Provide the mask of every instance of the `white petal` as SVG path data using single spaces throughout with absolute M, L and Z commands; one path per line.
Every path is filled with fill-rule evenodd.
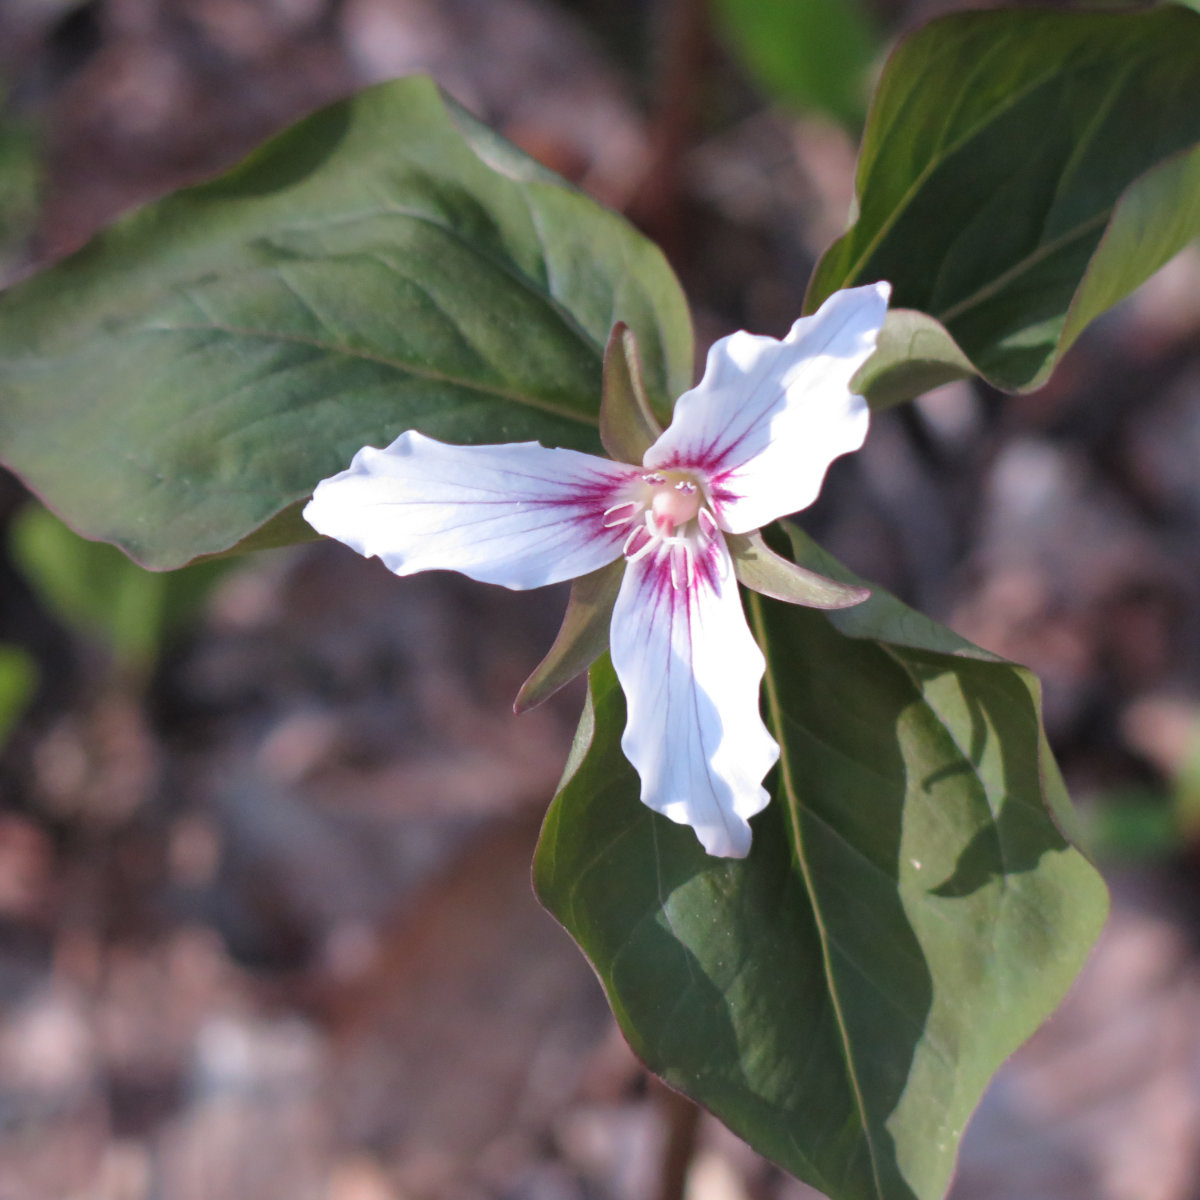
M 708 854 L 743 858 L 750 849 L 751 833 L 747 819 L 765 806 L 770 798 L 761 782 L 780 752 L 764 725 L 759 710 L 759 691 L 766 664 L 746 622 L 728 554 L 719 536 L 696 566 L 690 587 L 673 587 L 667 552 L 628 564 L 612 618 L 611 657 L 627 701 L 628 717 L 621 747 L 640 775 L 642 802 L 676 822 L 692 826 Z
M 517 589 L 536 587 L 586 574 L 617 558 L 627 529 L 604 527 L 604 513 L 627 482 L 638 477 L 639 469 L 567 449 L 547 449 L 535 442 L 474 446 L 447 445 L 409 430 L 384 450 L 367 447 L 358 452 L 347 470 L 319 483 L 303 515 L 316 530 L 342 541 L 365 556 L 377 555 L 399 576 L 434 569 L 456 570 L 477 580 Z
M 644 466 L 657 469 L 684 467 L 705 472 L 722 529 L 741 534 L 813 503 L 830 463 L 840 455 L 860 447 L 867 433 L 869 414 L 865 400 L 849 391 L 851 377 L 872 353 L 886 313 L 890 285 L 882 283 L 835 292 L 814 315 L 799 319 L 783 341 L 741 332 L 717 341 L 710 350 L 702 383 L 678 399 L 672 423 L 645 455 Z

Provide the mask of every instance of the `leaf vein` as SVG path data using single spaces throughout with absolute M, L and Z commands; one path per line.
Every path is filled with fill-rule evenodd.
M 325 353 L 376 363 L 404 374 L 432 382 L 444 384 L 533 408 L 589 426 L 596 425 L 596 419 L 585 415 L 576 410 L 517 391 L 462 378 L 425 366 L 419 366 L 358 347 L 343 345 L 278 330 L 259 329 L 209 320 L 205 322 L 174 322 L 144 326 L 145 332 L 178 333 L 217 333 L 233 338 L 256 339 L 303 346 Z

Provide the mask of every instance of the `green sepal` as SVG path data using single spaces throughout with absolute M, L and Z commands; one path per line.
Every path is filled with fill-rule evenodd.
M 793 604 L 825 610 L 843 609 L 862 603 L 872 594 L 868 587 L 839 582 L 799 566 L 771 550 L 758 531 L 747 535 L 725 534 L 726 543 L 730 551 L 737 579 L 744 586 L 774 599 Z
M 651 409 L 645 387 L 641 359 L 634 331 L 621 321 L 612 327 L 604 355 L 602 399 L 599 416 L 600 438 L 607 453 L 615 460 L 640 465 L 646 451 L 663 431 Z
M 524 683 L 514 703 L 514 712 L 521 713 L 538 705 L 587 669 L 608 647 L 611 616 L 624 572 L 625 559 L 619 558 L 605 566 L 573 581 L 566 611 L 558 634 L 547 655 Z

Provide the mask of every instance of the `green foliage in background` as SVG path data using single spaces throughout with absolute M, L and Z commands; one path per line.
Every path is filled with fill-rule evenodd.
M 33 231 L 37 217 L 42 177 L 40 142 L 31 123 L 14 115 L 5 100 L 4 87 L 0 83 L 0 280 L 19 258 L 24 243 Z
M 30 504 L 18 516 L 11 529 L 11 550 L 18 566 L 48 608 L 69 625 L 107 645 L 124 668 L 143 673 L 154 665 L 167 636 L 196 614 L 215 582 L 227 571 L 229 564 L 219 560 L 199 563 L 172 573 L 153 573 L 138 566 L 114 546 L 82 538 L 41 506 Z
M 857 134 L 865 117 L 869 92 L 868 76 L 882 44 L 858 0 L 716 0 L 713 13 L 721 30 L 771 99 L 802 112 L 818 112 L 830 117 Z
M 18 647 L 0 644 L 0 748 L 4 745 L 17 722 L 23 714 L 34 693 L 38 676 L 36 665 L 30 655 Z

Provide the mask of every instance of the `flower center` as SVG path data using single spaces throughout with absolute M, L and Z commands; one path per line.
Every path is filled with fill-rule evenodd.
M 668 555 L 672 583 L 676 588 L 688 586 L 694 578 L 697 557 L 704 554 L 715 538 L 718 526 L 707 504 L 705 493 L 699 479 L 687 470 L 652 471 L 642 476 L 631 493 L 632 498 L 612 506 L 604 514 L 605 528 L 631 527 L 622 549 L 627 561 L 634 562 L 648 555 L 664 552 Z
M 669 534 L 676 528 L 681 528 L 697 518 L 703 503 L 703 494 L 697 482 L 685 472 L 650 473 L 642 478 L 650 490 L 649 508 L 655 523 L 664 534 Z

